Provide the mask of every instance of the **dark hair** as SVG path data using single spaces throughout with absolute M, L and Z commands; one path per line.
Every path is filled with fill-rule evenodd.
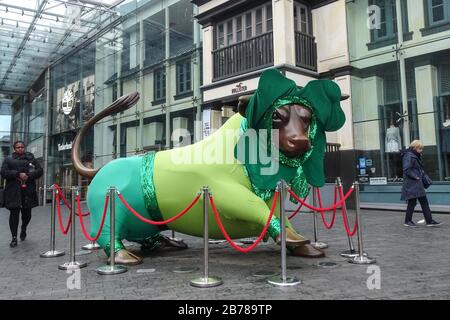
M 21 143 L 22 144 L 25 146 L 25 143 L 23 141 L 19 140 L 17 141 L 15 141 L 13 145 L 14 150 L 15 149 L 17 144 Z

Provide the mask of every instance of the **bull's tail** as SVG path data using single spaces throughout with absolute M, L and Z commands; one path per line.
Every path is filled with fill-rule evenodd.
M 139 99 L 139 94 L 137 91 L 132 93 L 121 97 L 90 119 L 81 129 L 77 134 L 74 140 L 72 150 L 71 157 L 73 165 L 76 171 L 81 175 L 87 178 L 92 179 L 98 171 L 100 169 L 94 169 L 88 168 L 81 163 L 80 154 L 80 148 L 81 142 L 85 135 L 88 130 L 96 123 L 100 120 L 106 117 L 119 112 L 126 110 L 135 104 Z

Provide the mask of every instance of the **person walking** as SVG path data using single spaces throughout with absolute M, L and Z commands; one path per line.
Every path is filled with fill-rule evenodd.
M 412 220 L 413 213 L 418 200 L 419 200 L 425 220 L 427 226 L 437 226 L 441 224 L 433 219 L 426 194 L 426 189 L 430 186 L 432 182 L 428 175 L 425 173 L 421 158 L 423 151 L 423 143 L 419 140 L 413 140 L 408 149 L 402 151 L 403 177 L 401 200 L 407 201 L 407 207 L 404 226 L 411 227 L 416 227 L 416 224 Z
M 42 176 L 43 170 L 32 153 L 26 152 L 26 148 L 23 141 L 16 141 L 13 146 L 14 151 L 11 156 L 7 157 L 4 161 L 1 168 L 1 175 L 6 181 L 6 185 L 4 191 L 4 197 L 5 207 L 10 210 L 9 222 L 12 238 L 10 247 L 16 247 L 20 211 L 22 214 L 22 221 L 20 238 L 23 242 L 27 236 L 26 229 L 31 219 L 31 210 L 38 205 L 38 199 L 35 180 Z

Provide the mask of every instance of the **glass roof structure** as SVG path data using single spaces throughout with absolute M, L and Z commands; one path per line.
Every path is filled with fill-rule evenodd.
M 117 5 L 129 1 L 119 0 L 0 0 L 0 93 L 22 94 L 26 93 L 34 82 L 48 66 L 59 59 L 96 33 L 104 25 L 118 18 L 120 14 L 115 9 Z

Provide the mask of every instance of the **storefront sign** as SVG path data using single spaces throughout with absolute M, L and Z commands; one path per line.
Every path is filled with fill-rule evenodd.
M 65 115 L 69 115 L 71 112 L 74 106 L 74 102 L 75 102 L 73 91 L 71 89 L 67 89 L 69 90 L 65 91 L 63 96 L 62 103 L 62 108 L 63 112 Z
M 387 177 L 373 177 L 375 178 L 370 178 L 370 185 L 387 185 Z
M 58 151 L 68 150 L 72 149 L 72 142 L 64 144 L 58 144 Z
M 247 91 L 247 87 L 246 85 L 242 85 L 242 83 L 238 83 L 240 84 L 237 84 L 235 88 L 232 89 L 232 94 L 235 94 L 240 93 L 246 91 Z

